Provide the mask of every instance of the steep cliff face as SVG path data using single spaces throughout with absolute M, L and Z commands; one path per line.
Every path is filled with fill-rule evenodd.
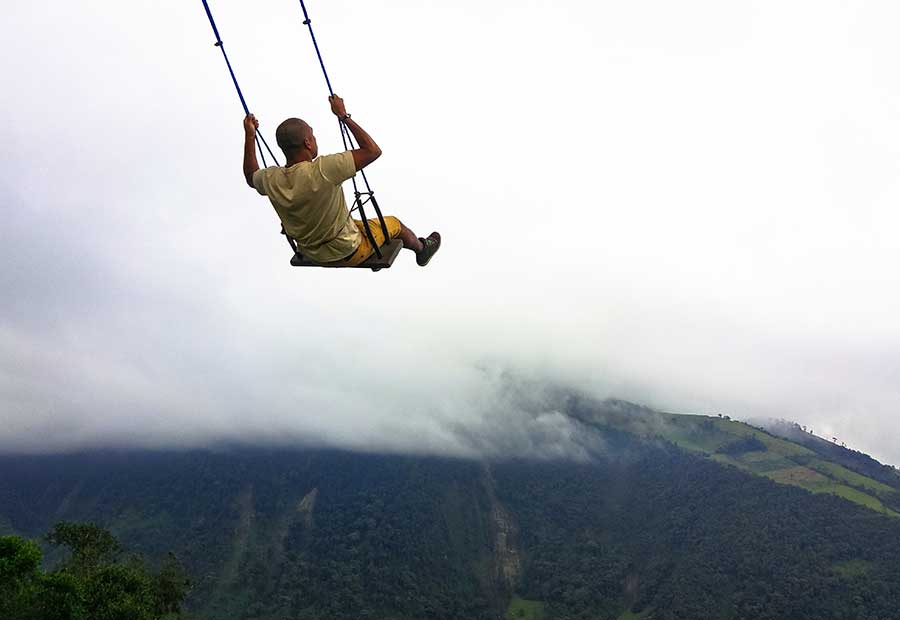
M 522 555 L 520 550 L 517 546 L 517 529 L 512 515 L 497 498 L 495 481 L 489 464 L 484 464 L 483 482 L 490 504 L 490 509 L 492 540 L 492 553 L 494 565 L 494 578 L 501 592 L 511 593 L 515 592 L 520 583 L 522 572 Z
M 211 605 L 218 606 L 223 605 L 223 598 L 227 598 L 229 591 L 233 589 L 240 577 L 241 569 L 245 562 L 255 533 L 256 515 L 253 484 L 246 484 L 235 499 L 234 503 L 238 513 L 238 520 L 233 529 L 231 540 L 231 551 L 230 556 L 214 580 L 217 585 L 211 598 Z
M 274 519 L 274 524 L 271 528 L 271 564 L 278 567 L 284 560 L 288 551 L 287 544 L 287 538 L 291 528 L 300 523 L 305 531 L 309 532 L 313 526 L 315 505 L 318 494 L 318 488 L 314 488 L 293 505 L 288 504 L 286 508 Z
M 313 522 L 313 515 L 317 498 L 319 492 L 318 488 L 315 488 L 304 496 L 297 506 L 296 512 L 300 515 L 305 526 L 307 527 L 311 527 Z
M 517 587 L 522 571 L 522 564 L 521 553 L 515 543 L 516 530 L 510 514 L 502 505 L 497 504 L 492 514 L 496 530 L 494 551 L 497 563 L 499 580 L 512 592 Z

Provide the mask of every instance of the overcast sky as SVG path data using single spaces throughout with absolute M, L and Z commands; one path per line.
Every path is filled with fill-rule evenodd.
M 191 446 L 212 439 L 314 439 L 349 447 L 455 451 L 467 433 L 502 436 L 526 452 L 530 427 L 569 433 L 546 402 L 546 415 L 510 415 L 523 406 L 511 377 L 559 383 L 672 411 L 790 418 L 892 464 L 900 464 L 900 290 L 897 283 L 900 188 L 900 3 L 858 0 L 403 1 L 308 0 L 308 8 L 335 89 L 385 153 L 367 172 L 386 214 L 395 214 L 422 236 L 439 229 L 445 246 L 425 270 L 405 254 L 387 271 L 292 269 L 274 210 L 245 185 L 241 174 L 242 111 L 200 1 L 3 2 L 0 30 L 0 137 L 5 155 L 0 173 L 0 449 L 53 450 L 108 442 Z M 209 0 L 223 40 L 250 106 L 274 148 L 274 127 L 287 116 L 299 116 L 314 125 L 322 153 L 341 147 L 325 86 L 296 0 Z

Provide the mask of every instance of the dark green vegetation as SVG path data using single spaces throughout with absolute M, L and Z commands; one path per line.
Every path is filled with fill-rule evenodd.
M 0 618 L 7 620 L 154 620 L 178 618 L 188 585 L 180 567 L 170 555 L 156 574 L 148 572 L 141 558 L 134 555 L 122 563 L 117 557 L 121 549 L 117 540 L 108 532 L 94 525 L 61 522 L 47 536 L 48 543 L 66 548 L 69 555 L 53 572 L 44 572 L 41 567 L 42 553 L 37 543 L 14 536 L 0 536 Z
M 735 422 L 691 416 L 678 419 L 617 403 L 599 404 L 571 398 L 565 410 L 575 420 L 590 458 L 582 462 L 509 459 L 486 463 L 440 458 L 367 455 L 319 450 L 239 450 L 180 453 L 113 453 L 69 456 L 0 458 L 0 530 L 36 538 L 60 519 L 99 522 L 129 547 L 159 560 L 171 549 L 185 564 L 194 586 L 186 602 L 189 617 L 269 620 L 369 618 L 402 619 L 691 619 L 893 619 L 900 607 L 900 520 L 827 492 L 812 493 L 769 473 L 815 461 L 841 469 L 818 474 L 886 503 L 891 494 L 871 483 L 887 485 L 807 448 Z

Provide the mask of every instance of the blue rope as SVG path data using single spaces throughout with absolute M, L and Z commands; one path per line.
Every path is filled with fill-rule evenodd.
M 304 24 L 308 27 L 312 40 L 321 68 L 323 72 L 330 95 L 334 95 L 330 80 L 327 73 L 311 24 L 304 1 L 300 0 L 301 7 L 304 17 Z
M 304 0 L 299 0 L 304 18 L 303 24 L 307 26 L 312 40 L 313 45 L 329 91 L 330 95 L 334 97 L 334 92 L 317 42 L 305 4 Z M 349 150 L 355 147 L 350 131 L 342 121 L 339 121 L 342 140 L 345 150 Z M 360 170 L 360 174 L 363 180 L 368 194 L 373 194 L 364 171 Z M 353 177 L 352 182 L 357 199 L 360 195 L 355 176 Z
M 304 0 L 300 0 L 301 7 L 304 18 L 303 24 L 307 26 L 312 40 L 317 57 L 325 79 L 329 94 L 333 96 L 334 92 L 317 42 L 305 4 Z M 348 129 L 345 126 L 343 122 L 339 121 L 339 126 L 343 144 L 345 150 L 350 150 L 353 146 L 353 142 Z
M 251 114 L 234 72 L 226 52 L 218 30 L 208 4 L 207 0 L 202 0 L 208 18 L 216 39 L 215 46 L 220 48 L 227 67 L 243 108 L 245 115 Z M 256 132 L 255 141 L 263 162 L 263 166 L 267 168 L 263 144 L 276 165 L 279 165 L 276 157 L 267 143 L 264 137 L 258 132 Z

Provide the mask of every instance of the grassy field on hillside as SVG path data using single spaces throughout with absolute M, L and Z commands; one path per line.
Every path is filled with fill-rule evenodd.
M 830 477 L 844 482 L 852 486 L 864 488 L 879 493 L 893 494 L 897 492 L 894 489 L 887 485 L 852 471 L 838 464 L 818 459 L 813 459 L 808 464 L 808 466 Z
M 883 504 L 896 496 L 896 491 L 889 486 L 835 463 L 824 460 L 811 450 L 793 442 L 773 436 L 762 430 L 737 421 L 700 415 L 661 414 L 656 423 L 642 428 L 647 435 L 654 435 L 690 451 L 702 453 L 712 459 L 770 479 L 778 483 L 800 487 L 815 493 L 831 493 L 889 516 L 900 517 L 900 513 Z M 751 443 L 759 449 L 743 452 L 739 446 Z
M 872 568 L 872 564 L 873 563 L 861 560 L 851 560 L 834 564 L 834 571 L 843 577 L 848 578 L 854 578 L 864 576 L 869 573 Z
M 514 596 L 509 605 L 506 616 L 507 620 L 544 620 L 544 606 L 542 602 L 525 600 Z

